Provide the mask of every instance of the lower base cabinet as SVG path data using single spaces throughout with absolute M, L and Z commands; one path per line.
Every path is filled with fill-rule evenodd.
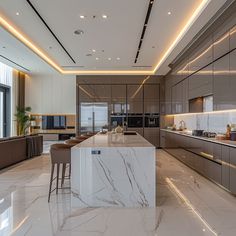
M 181 161 L 187 165 L 194 169 L 201 174 L 227 189 L 232 193 L 236 195 L 236 148 L 231 147 L 224 145 L 218 144 L 203 140 L 197 139 L 193 137 L 187 137 L 179 134 L 168 132 L 161 130 L 161 147 Z
M 230 148 L 230 163 L 229 167 L 230 167 L 229 171 L 230 181 L 229 179 L 230 185 L 230 191 L 235 194 L 236 194 L 236 148 Z

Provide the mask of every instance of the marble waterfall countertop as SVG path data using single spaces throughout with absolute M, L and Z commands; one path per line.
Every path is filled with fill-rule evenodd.
M 97 135 L 93 136 L 78 144 L 76 147 L 124 147 L 155 147 L 140 135 L 139 134 L 135 135 L 124 135 L 121 133 L 113 133 L 109 132 L 106 134 L 102 134 L 98 133 Z
M 113 206 L 118 207 L 155 207 L 156 185 L 156 170 L 155 166 L 156 160 L 156 154 L 155 147 L 138 134 L 134 135 L 113 134 L 110 133 L 106 134 L 98 134 L 86 140 L 72 148 L 71 165 L 71 178 L 72 200 L 72 205 L 79 207 L 109 207 Z

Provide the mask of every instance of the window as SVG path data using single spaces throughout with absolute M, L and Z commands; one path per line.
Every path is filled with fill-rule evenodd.
M 12 74 L 12 68 L 8 67 L 9 66 L 2 64 L 4 63 L 0 63 L 0 138 L 10 136 L 11 130 L 11 123 L 12 117 L 11 111 L 12 109 L 11 104 L 11 100 Z

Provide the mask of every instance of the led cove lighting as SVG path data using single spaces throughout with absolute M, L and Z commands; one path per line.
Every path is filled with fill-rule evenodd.
M 40 57 L 60 73 L 65 74 L 96 75 L 100 74 L 101 75 L 107 75 L 105 74 L 112 75 L 154 75 L 159 68 L 182 38 L 192 25 L 193 23 L 205 8 L 211 0 L 203 0 L 191 16 L 184 27 L 182 29 L 179 34 L 172 43 L 157 63 L 153 70 L 143 70 L 139 71 L 135 70 L 109 70 L 95 71 L 85 70 L 81 71 L 77 70 L 66 70 L 61 67 L 55 62 L 41 49 L 29 39 L 22 33 L 18 30 L 5 19 L 0 15 L 0 25 L 10 33 L 16 38 L 24 44 Z M 106 19 L 109 17 L 103 13 L 102 18 Z

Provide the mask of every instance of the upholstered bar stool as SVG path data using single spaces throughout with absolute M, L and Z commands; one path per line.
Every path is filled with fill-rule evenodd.
M 60 167 L 62 164 L 62 170 L 61 185 L 63 185 L 65 177 L 66 165 L 69 164 L 70 166 L 71 162 L 71 149 L 72 145 L 62 144 L 53 144 L 51 147 L 50 151 L 51 157 L 51 165 L 52 163 L 51 171 L 50 184 L 49 189 L 48 202 L 50 201 L 50 197 L 52 192 L 55 190 L 56 190 L 56 194 L 58 194 L 59 185 Z M 56 179 L 56 188 L 52 190 L 52 184 L 55 179 Z M 55 165 L 57 169 L 56 173 L 56 177 L 54 177 L 54 173 Z

